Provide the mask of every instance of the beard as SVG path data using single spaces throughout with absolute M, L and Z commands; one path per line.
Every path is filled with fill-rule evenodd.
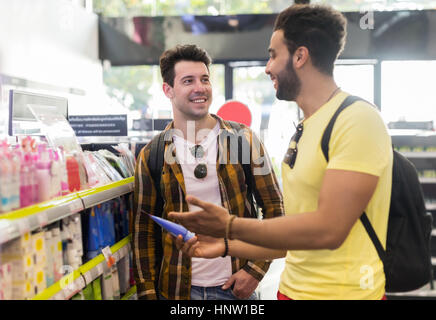
M 281 100 L 290 101 L 295 101 L 300 92 L 301 88 L 301 82 L 293 67 L 291 58 L 289 59 L 287 64 L 284 70 L 282 71 L 276 76 L 277 80 L 277 90 L 276 95 L 277 99 Z

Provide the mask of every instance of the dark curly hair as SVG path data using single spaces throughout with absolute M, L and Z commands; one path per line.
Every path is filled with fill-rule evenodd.
M 208 70 L 212 60 L 206 51 L 196 45 L 178 45 L 171 49 L 166 50 L 160 57 L 160 69 L 163 81 L 167 83 L 173 88 L 174 82 L 175 72 L 174 68 L 176 63 L 180 61 L 186 61 L 203 62 L 206 66 Z
M 340 54 L 345 46 L 346 30 L 347 22 L 345 17 L 339 12 L 329 6 L 321 5 L 301 5 L 299 4 L 290 6 L 278 15 L 274 27 L 274 31 L 283 30 L 286 44 L 291 55 L 293 54 L 298 47 L 303 46 L 308 49 L 314 66 L 321 72 L 331 76 L 333 75 L 334 62 Z

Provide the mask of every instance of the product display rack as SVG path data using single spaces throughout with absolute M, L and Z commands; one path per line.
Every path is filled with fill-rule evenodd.
M 2 244 L 38 229 L 43 228 L 49 225 L 86 209 L 94 207 L 100 204 L 132 192 L 134 187 L 134 177 L 130 177 L 125 179 L 100 186 L 76 192 L 41 203 L 6 213 L 0 215 L 0 250 Z M 110 269 L 110 266 L 101 252 L 99 255 L 82 265 L 77 269 L 65 275 L 61 279 L 32 298 L 32 300 L 68 300 Z M 113 259 L 112 263 L 118 263 L 124 256 L 128 258 L 131 251 L 129 235 L 117 243 L 110 247 Z M 127 300 L 135 296 L 136 291 L 136 287 L 132 287 L 125 295 L 123 299 Z
M 63 277 L 62 279 L 31 299 L 33 300 L 67 300 L 86 287 L 90 283 L 103 274 L 103 272 L 109 268 L 103 254 L 99 254 L 98 256 L 81 266 L 72 273 Z M 111 251 L 115 262 L 117 262 L 129 254 L 130 248 L 130 236 L 128 236 L 111 247 Z M 133 295 L 136 292 L 130 292 L 137 289 L 131 288 L 127 294 Z
M 41 203 L 0 215 L 0 245 L 27 233 L 50 224 L 76 213 L 104 202 L 123 195 L 133 191 L 134 183 L 134 177 L 130 177 L 107 185 L 76 192 L 54 199 Z

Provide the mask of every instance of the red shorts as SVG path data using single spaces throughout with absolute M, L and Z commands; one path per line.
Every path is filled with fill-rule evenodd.
M 278 291 L 277 294 L 277 299 L 280 300 L 294 300 L 290 298 L 283 294 Z M 380 300 L 387 300 L 386 296 L 384 295 L 382 299 Z

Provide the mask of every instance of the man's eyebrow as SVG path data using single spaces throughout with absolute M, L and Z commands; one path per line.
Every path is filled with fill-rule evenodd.
M 183 80 L 190 78 L 194 78 L 196 76 L 192 75 L 187 75 L 183 77 L 180 79 Z M 204 74 L 200 77 L 202 78 L 206 77 L 208 78 L 211 76 L 208 74 Z
M 192 78 L 195 76 L 191 75 L 187 75 L 181 78 L 181 80 L 183 80 L 188 78 Z

